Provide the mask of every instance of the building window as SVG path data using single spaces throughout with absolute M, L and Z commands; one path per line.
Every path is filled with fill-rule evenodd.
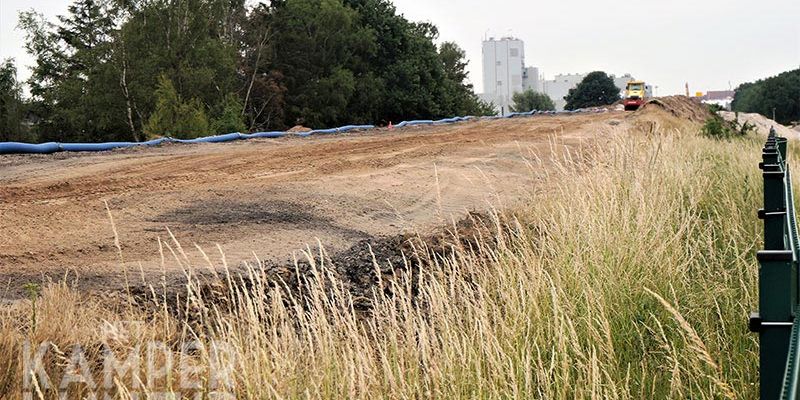
M 510 50 L 510 57 L 518 57 L 519 54 L 518 49 L 514 48 L 513 48 L 511 49 Z
M 497 81 L 497 86 L 502 86 L 502 83 L 504 82 L 500 81 Z
M 500 61 L 496 61 L 496 65 L 499 66 L 503 65 L 502 64 L 502 62 Z

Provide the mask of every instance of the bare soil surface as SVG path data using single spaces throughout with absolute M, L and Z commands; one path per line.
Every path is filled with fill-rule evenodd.
M 511 206 L 533 190 L 547 190 L 536 170 L 551 168 L 564 149 L 602 145 L 605 134 L 620 124 L 627 124 L 632 114 L 612 111 L 598 114 L 534 117 L 388 130 L 384 129 L 337 135 L 255 140 L 216 144 L 176 145 L 95 153 L 0 156 L 0 298 L 11 299 L 21 296 L 23 283 L 76 278 L 86 290 L 118 289 L 124 285 L 126 272 L 130 279 L 182 274 L 182 268 L 224 264 L 234 267 L 254 258 L 277 265 L 303 256 L 300 251 L 324 246 L 329 254 L 352 252 L 354 246 L 387 237 L 390 243 L 403 234 L 428 232 L 463 217 L 468 211 Z M 208 262 L 198 247 L 208 253 Z
M 738 120 L 739 124 L 744 124 L 746 122 L 754 126 L 757 132 L 765 136 L 769 134 L 770 130 L 774 128 L 779 136 L 796 139 L 800 137 L 799 131 L 783 125 L 773 120 L 756 113 L 738 113 L 727 111 L 722 111 L 719 113 L 726 121 L 733 121 Z

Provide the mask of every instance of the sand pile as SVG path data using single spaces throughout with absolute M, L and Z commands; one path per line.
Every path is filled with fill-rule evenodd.
M 800 138 L 800 131 L 794 130 L 778 123 L 760 114 L 754 113 L 740 113 L 738 115 L 738 120 L 740 124 L 744 124 L 746 122 L 756 127 L 756 131 L 763 135 L 767 135 L 771 127 L 774 127 L 778 135 L 789 138 Z M 723 111 L 719 113 L 721 117 L 728 121 L 734 121 L 737 117 L 735 112 Z
M 305 127 L 301 125 L 296 125 L 293 127 L 286 131 L 289 132 L 294 133 L 299 132 L 307 132 L 312 130 L 312 129 Z

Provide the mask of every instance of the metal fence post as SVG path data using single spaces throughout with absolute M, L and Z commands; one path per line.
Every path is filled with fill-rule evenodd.
M 764 208 L 758 211 L 759 218 L 764 219 L 764 250 L 757 252 L 757 258 L 760 264 L 759 275 L 759 314 L 754 314 L 751 318 L 751 329 L 759 332 L 760 350 L 760 398 L 765 399 L 772 399 L 780 397 L 786 371 L 794 309 L 797 302 L 797 272 L 794 266 L 793 247 L 795 243 L 789 240 L 789 218 L 794 218 L 792 205 L 787 204 L 787 190 L 792 190 L 786 179 L 788 171 L 785 164 L 786 150 L 786 142 L 784 138 L 778 138 L 771 133 L 762 152 L 762 163 L 758 166 L 763 170 L 764 188 Z

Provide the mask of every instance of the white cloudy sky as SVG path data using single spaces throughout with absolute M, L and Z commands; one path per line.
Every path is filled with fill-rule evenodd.
M 441 40 L 455 41 L 466 50 L 470 63 L 470 76 L 478 91 L 482 89 L 480 68 L 481 40 L 486 36 L 515 36 L 526 41 L 526 64 L 539 67 L 547 79 L 558 73 L 583 72 L 602 70 L 615 74 L 630 73 L 659 87 L 659 94 L 683 93 L 685 81 L 689 83 L 691 91 L 721 90 L 744 82 L 800 67 L 800 0 L 643 0 L 635 1 L 561 0 L 547 1 L 525 0 L 394 0 L 398 10 L 411 20 L 430 21 L 439 27 Z M 0 0 L 0 58 L 13 57 L 17 60 L 22 80 L 30 74 L 25 67 L 33 61 L 23 50 L 23 34 L 16 29 L 17 12 L 33 7 L 51 18 L 65 13 L 70 0 Z

